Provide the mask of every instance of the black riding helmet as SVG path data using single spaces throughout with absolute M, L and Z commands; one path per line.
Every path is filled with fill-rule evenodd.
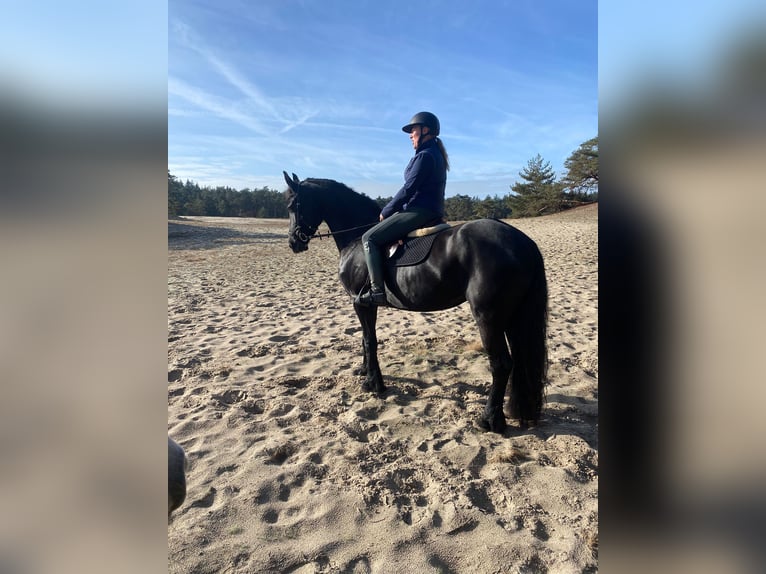
M 423 111 L 425 112 L 420 112 L 414 115 L 408 124 L 401 128 L 405 133 L 410 133 L 415 125 L 423 125 L 428 127 L 431 135 L 438 136 L 440 132 L 440 124 L 437 116 L 432 113 Z

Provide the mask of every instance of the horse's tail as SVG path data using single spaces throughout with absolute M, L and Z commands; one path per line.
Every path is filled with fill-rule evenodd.
M 548 296 L 546 275 L 542 255 L 537 251 L 538 261 L 532 281 L 513 318 L 509 329 L 506 333 L 511 350 L 513 361 L 509 404 L 511 417 L 519 419 L 523 426 L 528 422 L 536 423 L 540 417 L 544 400 L 544 387 L 547 382 L 548 357 L 547 348 Z

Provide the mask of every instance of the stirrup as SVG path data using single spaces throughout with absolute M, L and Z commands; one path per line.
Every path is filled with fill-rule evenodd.
M 383 306 L 387 305 L 387 299 L 384 291 L 373 290 L 371 289 L 359 294 L 358 294 L 354 301 L 357 304 L 364 306 Z

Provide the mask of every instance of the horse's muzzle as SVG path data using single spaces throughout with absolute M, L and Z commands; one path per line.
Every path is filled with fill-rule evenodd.
M 291 236 L 289 239 L 289 245 L 291 249 L 295 253 L 299 253 L 308 250 L 308 243 Z

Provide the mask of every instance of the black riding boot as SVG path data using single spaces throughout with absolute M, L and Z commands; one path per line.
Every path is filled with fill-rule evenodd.
M 380 251 L 374 243 L 367 241 L 363 246 L 370 277 L 370 290 L 359 293 L 355 299 L 355 303 L 364 306 L 370 306 L 375 305 L 379 306 L 386 305 L 387 301 L 384 289 L 382 287 L 382 263 Z
M 387 301 L 385 292 L 373 284 L 369 290 L 359 294 L 355 299 L 355 303 L 364 306 L 370 306 L 374 305 L 379 306 L 383 306 L 387 305 Z

